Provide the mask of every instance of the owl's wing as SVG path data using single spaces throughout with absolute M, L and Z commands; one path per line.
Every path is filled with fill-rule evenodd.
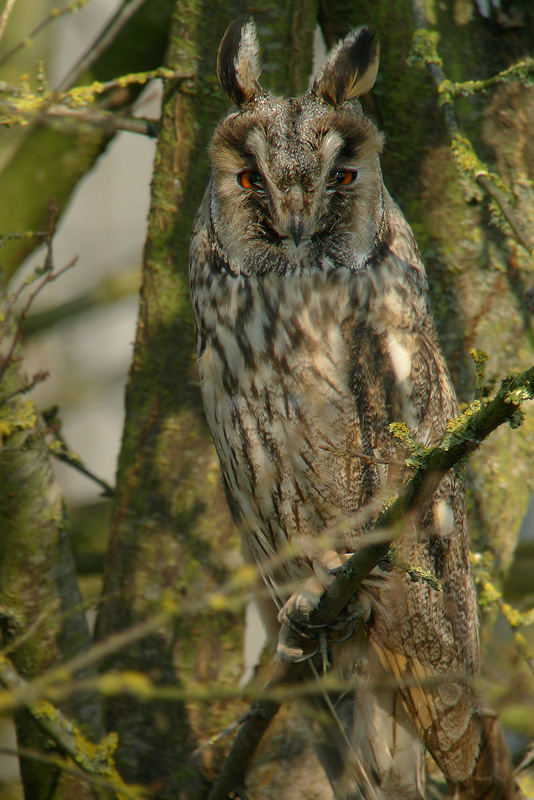
M 484 706 L 470 684 L 477 673 L 479 653 L 476 600 L 470 569 L 463 480 L 451 471 L 445 477 L 431 499 L 419 511 L 417 523 L 408 523 L 396 546 L 402 559 L 436 576 L 444 589 L 440 593 L 424 582 L 412 583 L 407 575 L 395 575 L 392 588 L 381 596 L 383 606 L 370 622 L 367 660 L 375 662 L 385 681 L 393 679 L 397 689 L 387 697 L 398 697 L 418 739 L 424 743 L 460 798 L 516 797 L 509 754 L 500 728 L 493 714 Z M 450 419 L 458 415 L 456 399 L 428 305 L 422 302 L 411 319 L 412 328 L 404 331 L 402 317 L 385 320 L 381 346 L 390 363 L 389 378 L 384 381 L 385 370 L 369 379 L 369 355 L 362 346 L 355 371 L 365 374 L 367 385 L 374 385 L 373 407 L 387 408 L 388 395 L 396 395 L 396 402 L 389 405 L 409 427 L 418 441 L 430 446 L 438 441 Z M 387 259 L 413 259 L 414 268 L 406 273 L 411 285 L 405 300 L 411 303 L 421 285 L 426 295 L 421 263 L 411 235 L 404 222 L 398 219 L 396 251 L 385 256 L 384 270 L 388 268 Z M 355 399 L 361 425 L 368 425 L 365 415 L 368 402 L 362 402 L 362 387 L 356 386 Z M 375 409 L 374 429 L 384 432 L 386 427 Z M 355 333 L 369 345 L 369 332 Z M 406 728 L 399 719 L 398 730 Z

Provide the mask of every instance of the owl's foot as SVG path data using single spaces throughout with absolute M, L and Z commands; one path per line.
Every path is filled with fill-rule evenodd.
M 278 617 L 281 626 L 277 648 L 277 658 L 283 661 L 296 663 L 313 658 L 320 653 L 322 657 L 323 671 L 327 672 L 329 665 L 328 649 L 330 645 L 345 641 L 353 635 L 362 619 L 362 614 L 358 602 L 350 604 L 341 618 L 328 624 L 312 624 L 310 618 L 324 590 L 323 586 L 319 592 L 313 591 L 316 587 L 311 585 L 313 580 L 308 582 L 303 590 L 292 595 L 280 611 Z

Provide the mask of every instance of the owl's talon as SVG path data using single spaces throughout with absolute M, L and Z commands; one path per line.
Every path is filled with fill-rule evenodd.
M 310 643 L 310 649 L 306 649 L 303 645 L 302 637 L 299 631 L 282 623 L 278 639 L 276 654 L 278 660 L 291 663 L 299 663 L 312 658 L 321 650 L 316 641 L 314 647 L 308 636 L 306 644 Z
M 292 596 L 279 612 L 278 619 L 281 625 L 277 649 L 277 656 L 280 660 L 296 663 L 313 658 L 317 654 L 321 653 L 324 675 L 328 671 L 330 664 L 328 651 L 329 645 L 341 643 L 352 637 L 356 630 L 357 624 L 365 616 L 357 602 L 343 618 L 329 623 L 310 623 L 310 617 L 320 597 L 312 598 L 303 591 Z

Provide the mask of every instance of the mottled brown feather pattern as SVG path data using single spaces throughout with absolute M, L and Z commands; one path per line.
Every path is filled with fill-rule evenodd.
M 278 606 L 290 610 L 314 572 L 335 555 L 356 550 L 377 516 L 377 500 L 390 498 L 407 474 L 389 424 L 405 421 L 419 442 L 436 443 L 458 407 L 430 312 L 426 275 L 411 230 L 383 184 L 378 157 L 384 140 L 353 98 L 354 86 L 372 86 L 378 53 L 367 30 L 362 28 L 333 53 L 322 74 L 304 98 L 275 98 L 248 83 L 246 103 L 229 113 L 216 130 L 210 150 L 213 167 L 211 181 L 197 217 L 191 243 L 191 282 L 203 397 L 232 512 L 244 539 L 246 551 L 256 559 Z M 514 797 L 506 750 L 469 683 L 479 668 L 475 596 L 470 574 L 463 483 L 451 471 L 416 520 L 407 525 L 397 546 L 402 557 L 441 578 L 442 594 L 401 574 L 376 570 L 358 601 L 368 609 L 356 635 L 332 649 L 333 670 L 341 676 L 369 679 L 371 688 L 347 692 L 332 700 L 335 710 L 329 732 L 318 731 L 318 751 L 338 798 L 423 797 L 422 750 L 429 749 L 460 798 Z M 238 103 L 243 71 L 235 61 L 241 48 L 233 29 L 231 46 L 221 47 L 225 88 Z M 502 771 L 490 769 L 485 742 L 490 739 Z M 298 549 L 290 561 L 282 556 L 288 541 Z M 241 175 L 252 170 L 253 187 L 243 188 Z M 335 94 L 337 109 L 319 99 Z M 248 29 L 247 48 L 254 38 Z

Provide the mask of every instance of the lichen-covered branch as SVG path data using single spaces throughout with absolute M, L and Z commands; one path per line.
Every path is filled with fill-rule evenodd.
M 97 800 L 111 800 L 118 797 L 117 792 L 128 798 L 139 798 L 143 795 L 133 787 L 126 786 L 116 771 L 113 760 L 113 754 L 117 744 L 117 735 L 110 734 L 97 745 L 86 738 L 78 727 L 47 701 L 39 700 L 28 705 L 28 710 L 37 726 L 57 747 L 58 751 L 73 760 L 88 777 Z M 29 689 L 29 684 L 20 677 L 8 660 L 4 657 L 0 657 L 0 684 L 15 693 Z M 105 783 L 91 781 L 92 776 L 106 777 Z M 78 773 L 77 777 L 81 778 L 86 776 Z M 112 797 L 109 790 L 113 790 Z
M 534 656 L 531 651 L 527 640 L 520 629 L 527 626 L 534 624 L 534 608 L 526 612 L 522 612 L 505 602 L 502 592 L 497 588 L 491 575 L 494 559 L 490 553 L 471 553 L 471 561 L 475 583 L 480 589 L 478 601 L 480 609 L 492 605 L 497 605 L 513 632 L 514 640 L 517 648 L 534 676 Z
M 375 523 L 373 532 L 368 534 L 371 543 L 361 547 L 342 567 L 309 617 L 310 627 L 327 625 L 338 619 L 339 615 L 373 569 L 386 558 L 392 541 L 400 536 L 410 515 L 417 513 L 433 493 L 448 470 L 463 463 L 498 426 L 507 423 L 516 428 L 521 422 L 521 403 L 534 398 L 534 366 L 523 374 L 505 378 L 495 397 L 490 401 L 475 400 L 460 416 L 450 421 L 438 445 L 426 449 L 412 440 L 408 430 L 400 425 L 397 432 L 409 449 L 415 450 L 418 466 L 395 500 L 381 511 Z M 236 738 L 227 759 L 210 795 L 209 800 L 227 800 L 231 793 L 242 796 L 247 769 L 261 739 L 281 705 L 270 697 L 253 702 L 250 712 Z M 267 686 L 267 691 L 298 681 L 307 667 L 305 662 L 276 664 L 275 674 Z M 305 653 L 309 643 L 303 639 L 301 644 Z

